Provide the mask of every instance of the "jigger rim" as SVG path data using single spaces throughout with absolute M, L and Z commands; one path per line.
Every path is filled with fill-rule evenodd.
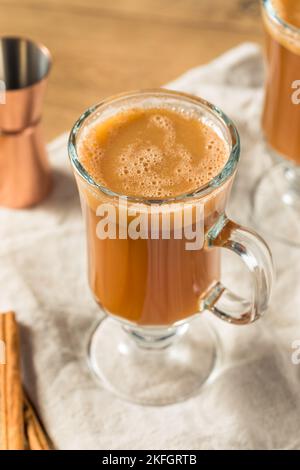
M 40 41 L 35 40 L 23 35 L 19 36 L 14 34 L 5 34 L 0 36 L 0 44 L 2 40 L 13 40 L 24 41 L 29 44 L 34 45 L 41 51 L 48 60 L 48 64 L 46 73 L 40 78 L 35 81 L 31 84 L 24 86 L 20 88 L 15 88 L 7 90 L 9 93 L 18 92 L 31 88 L 35 86 L 43 81 L 48 78 L 50 72 L 52 67 L 53 61 L 53 57 L 48 47 Z

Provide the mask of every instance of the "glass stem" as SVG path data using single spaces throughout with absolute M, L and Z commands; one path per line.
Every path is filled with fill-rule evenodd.
M 169 327 L 155 328 L 141 328 L 130 326 L 123 326 L 123 329 L 130 335 L 131 339 L 135 342 L 137 346 L 144 349 L 155 350 L 159 350 L 164 349 L 172 345 L 176 339 L 177 339 L 181 336 L 188 330 L 189 326 L 188 324 L 184 324 L 178 326 L 167 328 Z
M 288 189 L 283 196 L 283 201 L 288 205 L 300 205 L 300 167 L 291 164 L 285 165 L 284 175 L 286 179 L 286 185 Z

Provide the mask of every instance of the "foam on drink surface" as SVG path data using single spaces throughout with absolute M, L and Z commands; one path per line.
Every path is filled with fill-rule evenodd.
M 300 0 L 272 0 L 272 4 L 275 10 L 280 17 L 286 22 L 300 29 Z
M 270 17 L 268 13 L 264 12 L 263 17 L 265 25 L 271 37 L 285 48 L 289 50 L 298 56 L 300 55 L 300 0 L 270 0 L 272 6 L 277 16 L 287 24 L 296 28 L 296 32 L 283 27 L 278 23 L 273 21 Z M 297 32 L 297 28 L 299 29 L 299 33 Z
M 122 112 L 102 122 L 97 122 L 86 130 L 79 143 L 79 157 L 82 165 L 94 180 L 99 184 L 117 193 L 130 196 L 150 198 L 161 198 L 175 196 L 193 191 L 207 183 L 222 170 L 229 156 L 228 146 L 212 128 L 196 118 L 183 113 L 165 108 L 158 108 L 142 109 L 138 108 Z

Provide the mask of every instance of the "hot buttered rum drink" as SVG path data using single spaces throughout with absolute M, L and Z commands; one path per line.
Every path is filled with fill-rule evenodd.
M 79 185 L 82 203 L 86 216 L 88 235 L 89 277 L 90 285 L 97 301 L 107 312 L 135 324 L 152 326 L 171 325 L 196 313 L 202 308 L 202 302 L 214 284 L 219 280 L 220 263 L 218 250 L 202 246 L 195 250 L 186 250 L 186 238 L 178 239 L 171 230 L 170 239 L 164 239 L 161 232 L 155 239 L 149 237 L 135 239 L 120 237 L 120 219 L 113 219 L 116 237 L 102 239 L 97 236 L 97 225 L 99 221 L 98 205 L 109 202 L 118 205 L 117 195 L 129 196 L 128 205 L 135 198 L 141 203 L 146 214 L 150 209 L 148 200 L 154 200 L 158 207 L 177 197 L 195 192 L 208 183 L 221 172 L 229 157 L 228 145 L 209 124 L 202 122 L 200 118 L 174 109 L 153 107 L 131 109 L 92 123 L 81 136 L 78 149 L 81 164 L 94 181 L 115 195 L 110 197 L 92 190 L 80 180 Z M 229 182 L 201 200 L 204 207 L 204 229 L 205 233 L 216 223 L 225 206 Z
M 265 103 L 263 119 L 263 128 L 268 143 L 279 153 L 296 164 L 300 165 L 300 95 L 299 90 L 300 84 L 299 80 L 300 62 L 300 0 L 269 0 L 277 16 L 286 23 L 296 28 L 296 32 L 292 35 L 288 35 L 284 28 L 276 26 L 268 13 L 264 11 L 263 16 L 266 30 L 267 46 L 267 58 L 268 66 Z

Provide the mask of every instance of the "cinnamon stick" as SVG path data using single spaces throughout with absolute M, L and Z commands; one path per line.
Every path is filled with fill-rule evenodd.
M 0 332 L 1 348 L 4 353 L 4 364 L 0 363 L 0 449 L 5 450 L 24 450 L 24 430 L 23 407 L 23 395 L 21 383 L 20 364 L 20 350 L 18 329 L 14 313 L 10 312 L 0 315 Z
M 51 448 L 50 442 L 46 435 L 46 434 L 28 398 L 24 391 L 24 410 L 25 432 L 25 436 L 27 441 L 28 449 L 31 450 L 50 450 Z

